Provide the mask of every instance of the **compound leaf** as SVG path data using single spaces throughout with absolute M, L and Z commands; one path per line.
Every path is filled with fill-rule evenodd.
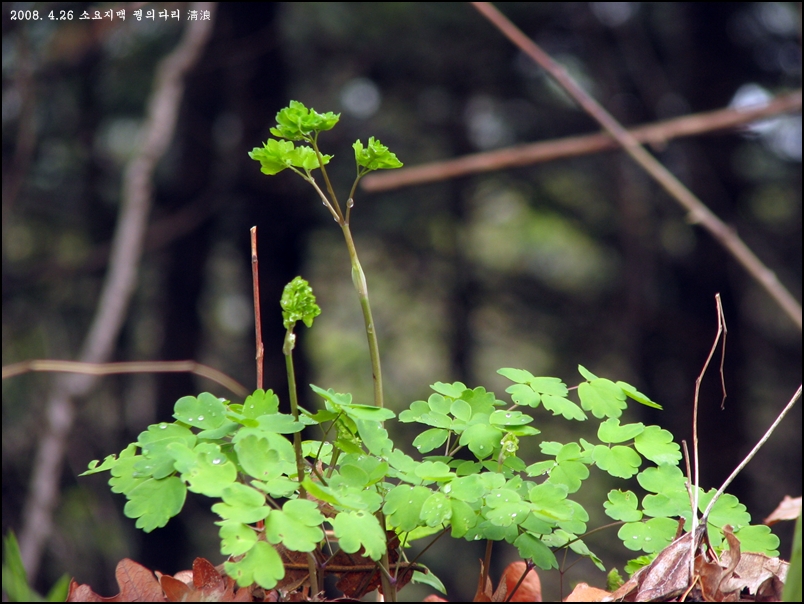
M 157 480 L 152 478 L 144 481 L 126 494 L 129 500 L 124 507 L 124 514 L 130 518 L 137 518 L 136 527 L 146 532 L 165 526 L 170 518 L 178 514 L 182 508 L 186 497 L 186 487 L 183 481 L 176 476 Z
M 347 553 L 356 553 L 362 546 L 370 559 L 379 560 L 385 551 L 387 546 L 384 532 L 377 519 L 373 514 L 358 510 L 358 511 L 341 512 L 329 521 L 332 525 L 339 542 L 340 548 Z
M 240 587 L 246 587 L 255 582 L 265 589 L 269 590 L 275 587 L 278 581 L 284 577 L 285 573 L 283 562 L 277 551 L 268 543 L 264 541 L 257 541 L 254 545 L 246 554 L 243 559 L 237 562 L 225 562 L 224 567 L 227 575 L 235 579 Z

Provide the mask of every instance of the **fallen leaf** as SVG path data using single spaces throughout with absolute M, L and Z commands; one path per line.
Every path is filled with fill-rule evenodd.
M 540 578 L 535 569 L 531 568 L 514 593 L 514 590 L 527 569 L 527 564 L 523 561 L 515 561 L 508 565 L 504 571 L 501 583 L 506 585 L 506 590 L 507 594 L 512 594 L 508 602 L 542 602 Z
M 592 587 L 585 583 L 578 583 L 573 591 L 564 601 L 567 602 L 601 602 L 613 595 L 609 593 L 609 592 L 598 588 Z
M 795 520 L 801 515 L 802 507 L 802 496 L 792 498 L 786 495 L 774 511 L 762 522 L 768 526 L 772 525 L 781 520 Z
M 72 580 L 68 592 L 67 602 L 165 602 L 166 600 L 162 589 L 154 574 L 143 566 L 129 559 L 125 558 L 118 563 L 115 573 L 116 579 L 121 591 L 118 595 L 110 597 L 103 597 L 93 592 L 89 585 L 80 585 Z

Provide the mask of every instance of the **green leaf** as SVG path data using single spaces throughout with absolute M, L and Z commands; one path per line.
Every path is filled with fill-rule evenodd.
M 733 526 L 735 531 L 750 524 L 751 516 L 746 510 L 746 506 L 740 503 L 738 499 L 733 495 L 724 493 L 716 502 L 711 511 L 708 519 L 709 523 L 719 528 L 728 524 Z M 702 513 L 710 502 L 716 491 L 712 488 L 710 491 L 701 494 L 699 498 L 699 508 Z
M 605 443 L 618 443 L 628 441 L 640 435 L 645 429 L 644 424 L 640 423 L 620 425 L 619 419 L 611 418 L 606 421 L 601 423 L 598 432 L 598 438 Z
M 584 366 L 578 364 L 578 371 L 586 380 L 591 381 L 598 379 L 596 375 L 587 370 Z
M 581 408 L 573 402 L 564 397 L 548 394 L 542 394 L 541 399 L 542 403 L 547 410 L 552 411 L 554 416 L 561 415 L 569 420 L 574 420 L 583 421 L 588 418 Z
M 468 402 L 472 408 L 472 415 L 489 415 L 493 412 L 496 405 L 504 405 L 504 402 L 495 400 L 494 394 L 486 391 L 484 387 L 478 387 L 471 390 L 467 389 L 461 394 L 460 398 Z
M 777 558 L 779 555 L 778 549 L 780 542 L 779 538 L 771 532 L 771 528 L 765 525 L 756 525 L 743 527 L 734 533 L 740 542 L 740 548 L 741 552 L 754 552 L 763 554 L 771 558 Z
M 533 408 L 537 408 L 541 401 L 541 396 L 537 393 L 529 386 L 525 384 L 515 384 L 506 388 L 506 392 L 510 394 L 513 401 L 518 405 L 528 406 Z
M 502 426 L 518 426 L 533 422 L 533 417 L 517 411 L 496 410 L 489 417 L 489 422 L 491 425 Z
M 352 404 L 341 404 L 340 407 L 347 416 L 356 421 L 361 420 L 380 422 L 394 418 L 396 415 L 391 409 L 377 407 L 372 405 Z
M 617 418 L 627 406 L 625 402 L 626 395 L 621 388 L 609 380 L 604 378 L 597 378 L 590 382 L 584 382 L 579 385 L 578 390 L 579 395 L 583 409 L 590 411 L 596 418 L 611 417 Z
M 641 457 L 631 448 L 619 445 L 609 448 L 603 445 L 597 445 L 593 452 L 593 460 L 598 467 L 613 476 L 621 478 L 629 478 L 637 474 L 642 461 Z
M 370 453 L 378 456 L 383 455 L 390 451 L 393 447 L 393 441 L 388 437 L 388 433 L 378 421 L 357 419 L 356 423 L 359 435 L 368 449 Z
M 220 446 L 212 443 L 201 443 L 191 450 L 181 443 L 175 442 L 167 445 L 167 451 L 176 459 L 175 467 L 181 473 L 184 480 L 189 483 L 188 490 L 211 497 L 220 497 L 224 489 L 235 481 L 237 473 L 236 467 L 221 451 Z
M 508 503 L 486 511 L 484 515 L 493 525 L 500 526 L 519 525 L 527 519 L 530 511 L 529 507 L 526 503 L 520 502 Z
M 415 468 L 414 473 L 422 479 L 430 481 L 444 481 L 448 480 L 454 476 L 451 472 L 449 466 L 442 462 L 425 461 L 421 463 Z
M 260 416 L 258 420 L 258 427 L 262 430 L 279 434 L 290 434 L 302 431 L 305 426 L 300 422 L 296 421 L 292 415 L 280 413 L 275 413 Z
M 549 483 L 565 485 L 569 493 L 573 493 L 579 490 L 583 480 L 589 477 L 589 470 L 587 466 L 580 462 L 572 460 L 564 460 L 555 465 L 550 472 Z
M 556 522 L 562 520 L 569 520 L 573 514 L 573 509 L 567 497 L 567 488 L 563 485 L 546 482 L 535 486 L 529 492 L 528 497 L 533 503 L 532 510 L 539 518 L 549 522 Z
M 462 382 L 455 382 L 452 384 L 448 384 L 441 382 L 437 382 L 433 384 L 429 387 L 436 392 L 445 396 L 455 399 L 461 398 L 464 392 L 468 389 Z
M 284 473 L 295 473 L 295 455 L 291 443 L 283 436 L 266 432 L 247 433 L 242 430 L 235 442 L 234 448 L 240 465 L 249 475 L 260 480 L 267 481 L 278 477 Z
M 292 163 L 291 155 L 295 147 L 292 141 L 280 141 L 273 139 L 269 139 L 264 144 L 262 148 L 256 147 L 248 154 L 251 159 L 258 161 L 261 165 L 261 172 L 267 175 L 275 175 L 287 168 L 291 167 Z
M 449 520 L 452 515 L 452 507 L 449 499 L 443 493 L 435 492 L 428 497 L 424 502 L 420 514 L 420 519 L 428 526 L 433 527 L 442 525 Z
M 143 452 L 143 458 L 134 465 L 134 471 L 157 479 L 167 477 L 175 471 L 173 457 L 167 452 L 167 447 L 170 443 L 179 442 L 190 448 L 196 444 L 196 435 L 182 425 L 162 423 L 149 426 L 147 430 L 138 435 L 138 442 Z
M 263 415 L 278 413 L 279 401 L 278 396 L 270 389 L 266 391 L 259 389 L 247 397 L 244 403 L 242 412 L 244 417 L 255 419 Z
M 329 520 L 339 540 L 339 546 L 346 553 L 356 553 L 362 546 L 366 553 L 372 560 L 379 560 L 385 552 L 387 546 L 384 532 L 377 519 L 373 514 L 362 511 L 339 512 L 335 517 Z
M 642 434 L 638 435 L 635 439 L 635 447 L 639 453 L 651 461 L 659 465 L 667 464 L 675 467 L 682 458 L 679 445 L 674 442 L 672 434 L 668 431 L 656 426 L 647 426 Z
M 500 442 L 502 435 L 500 430 L 484 423 L 477 423 L 466 428 L 460 438 L 459 443 L 469 448 L 479 460 L 483 460 L 491 455 Z
M 457 399 L 451 404 L 450 409 L 451 414 L 456 418 L 465 422 L 467 422 L 471 419 L 472 411 L 471 405 L 462 399 Z
M 112 476 L 108 481 L 113 493 L 122 493 L 126 495 L 152 476 L 141 472 L 134 471 L 134 467 L 144 458 L 139 455 L 129 456 L 124 458 L 122 454 L 119 460 L 111 469 Z
M 642 513 L 637 509 L 638 505 L 638 497 L 631 491 L 611 490 L 608 495 L 608 501 L 604 503 L 605 513 L 613 519 L 626 522 L 635 522 L 642 519 Z
M 532 464 L 526 468 L 527 475 L 533 477 L 542 475 L 548 472 L 557 465 L 554 461 L 545 461 Z
M 535 379 L 535 376 L 526 370 L 511 368 L 502 368 L 497 371 L 497 373 L 519 384 L 528 384 L 531 380 Z
M 409 531 L 419 526 L 422 506 L 432 493 L 430 489 L 420 486 L 398 485 L 389 491 L 382 511 L 388 516 L 388 524 L 403 531 Z
M 551 377 L 536 377 L 529 381 L 530 387 L 535 391 L 541 394 L 547 394 L 563 398 L 567 396 L 568 392 L 566 385 L 559 378 Z
M 180 421 L 197 428 L 204 429 L 214 429 L 220 427 L 226 420 L 225 414 L 226 408 L 221 400 L 209 393 L 204 392 L 197 397 L 186 396 L 179 399 L 175 404 L 173 416 Z
M 443 487 L 444 492 L 448 494 L 451 498 L 467 502 L 473 502 L 479 500 L 486 492 L 487 488 L 477 473 L 472 475 L 456 478 Z
M 446 595 L 446 589 L 441 581 L 430 570 L 426 568 L 427 572 L 426 574 L 419 571 L 414 571 L 411 580 L 412 583 L 424 584 L 429 586 Z
M 478 519 L 478 515 L 476 510 L 466 502 L 455 499 L 450 499 L 451 513 L 450 519 L 451 531 L 451 537 L 456 538 L 465 536 L 467 532 L 477 524 Z
M 523 533 L 512 543 L 518 549 L 520 556 L 524 559 L 531 559 L 535 565 L 544 570 L 548 570 L 559 567 L 554 554 L 539 538 L 529 533 Z
M 284 287 L 280 303 L 282 311 L 284 329 L 290 330 L 300 319 L 310 329 L 314 320 L 321 312 L 309 283 L 298 275 Z
M 618 530 L 618 536 L 623 542 L 626 548 L 635 551 L 643 551 L 647 553 L 653 553 L 661 551 L 672 542 L 678 527 L 678 522 L 668 518 L 653 518 L 643 522 L 634 522 L 625 524 Z
M 399 168 L 403 166 L 394 153 L 390 152 L 386 146 L 381 144 L 379 140 L 371 136 L 365 149 L 359 139 L 353 145 L 357 165 L 365 169 L 362 173 L 380 169 L 390 169 Z
M 418 449 L 420 453 L 426 453 L 440 446 L 446 441 L 449 434 L 448 430 L 437 428 L 432 428 L 420 433 L 414 440 L 412 444 Z
M 186 496 L 186 486 L 178 477 L 169 477 L 160 480 L 150 479 L 144 481 L 126 495 L 129 499 L 124 508 L 124 514 L 129 518 L 137 518 L 136 526 L 147 533 L 166 525 L 169 519 L 178 514 L 182 509 Z
M 265 589 L 269 590 L 274 588 L 279 580 L 283 578 L 285 574 L 284 566 L 281 558 L 275 549 L 268 543 L 264 541 L 258 541 L 246 554 L 243 559 L 237 562 L 225 561 L 224 566 L 227 575 L 235 579 L 240 587 L 246 587 L 255 582 Z
M 137 447 L 136 443 L 132 443 L 125 448 L 120 454 L 120 458 L 118 459 L 117 455 L 113 454 L 106 457 L 101 465 L 98 465 L 99 461 L 95 459 L 88 464 L 88 470 L 78 476 L 85 476 L 94 474 L 113 469 L 119 461 L 126 458 L 130 458 L 136 455 Z
M 317 503 L 307 500 L 296 499 L 285 502 L 282 510 L 272 510 L 265 522 L 265 534 L 268 541 L 274 544 L 282 543 L 288 550 L 308 552 L 313 551 L 324 537 L 324 533 L 320 527 L 325 518 L 318 509 Z
M 339 120 L 340 114 L 335 114 L 331 112 L 321 114 L 312 109 L 307 109 L 303 103 L 291 100 L 289 106 L 278 112 L 276 116 L 277 127 L 271 128 L 271 133 L 275 136 L 292 140 L 310 140 L 315 133 L 332 129 Z
M 246 524 L 254 523 L 265 518 L 270 513 L 270 508 L 265 505 L 265 496 L 255 489 L 240 483 L 234 483 L 222 491 L 223 502 L 212 505 L 212 511 L 225 520 L 230 520 Z
M 661 410 L 664 408 L 653 401 L 648 397 L 629 384 L 621 381 L 616 382 L 616 384 L 621 387 L 625 394 L 630 398 L 644 405 Z
M 221 527 L 219 533 L 221 540 L 221 553 L 230 556 L 239 556 L 251 550 L 257 542 L 258 536 L 254 529 L 240 522 L 234 521 L 220 522 Z

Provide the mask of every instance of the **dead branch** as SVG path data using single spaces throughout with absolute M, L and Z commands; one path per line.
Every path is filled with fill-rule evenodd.
M 619 148 L 618 142 L 607 133 L 592 134 L 519 145 L 487 152 L 472 154 L 449 160 L 431 162 L 423 165 L 370 174 L 361 179 L 361 187 L 368 192 L 377 192 L 440 181 L 474 174 L 524 166 L 566 158 L 582 156 Z M 663 148 L 670 140 L 740 127 L 760 119 L 802 109 L 802 91 L 781 95 L 760 106 L 745 108 L 730 108 L 684 116 L 637 127 L 628 131 L 638 142 L 650 144 L 653 148 Z
M 97 376 L 118 374 L 139 373 L 165 373 L 188 372 L 206 378 L 219 384 L 238 396 L 245 397 L 250 393 L 243 385 L 216 369 L 191 360 L 179 361 L 148 361 L 97 363 L 88 363 L 75 361 L 55 360 L 30 360 L 11 364 L 2 368 L 2 380 L 29 372 L 52 372 L 79 373 Z
M 122 326 L 135 285 L 152 197 L 152 177 L 156 166 L 173 138 L 178 112 L 184 89 L 184 77 L 197 61 L 211 33 L 215 9 L 215 3 L 192 3 L 191 9 L 210 12 L 211 20 L 189 21 L 179 45 L 159 63 L 156 73 L 153 91 L 148 104 L 142 147 L 126 168 L 123 183 L 122 204 L 112 244 L 110 263 L 94 318 L 79 357 L 82 362 L 99 363 L 109 359 Z M 52 531 L 52 514 L 58 498 L 58 483 L 67 440 L 75 415 L 75 400 L 87 394 L 97 381 L 97 376 L 86 374 L 65 375 L 56 380 L 45 409 L 46 427 L 40 440 L 33 468 L 33 474 L 25 506 L 20 545 L 24 565 L 31 579 L 36 576 L 45 545 Z
M 506 36 L 514 44 L 555 79 L 558 84 L 592 117 L 602 126 L 635 161 L 662 186 L 668 194 L 687 210 L 690 224 L 699 224 L 711 234 L 748 272 L 765 289 L 801 331 L 802 328 L 802 307 L 778 279 L 775 273 L 765 266 L 740 238 L 734 229 L 725 224 L 699 199 L 656 159 L 612 116 L 595 100 L 556 62 L 490 3 L 484 2 L 473 2 L 474 7 Z

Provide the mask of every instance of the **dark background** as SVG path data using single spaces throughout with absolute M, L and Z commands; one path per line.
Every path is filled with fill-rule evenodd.
M 341 235 L 309 186 L 289 172 L 267 178 L 246 153 L 266 140 L 277 110 L 294 98 L 318 110 L 341 112 L 341 124 L 320 138 L 323 151 L 335 154 L 330 175 L 344 198 L 353 177 L 351 142 L 376 135 L 408 166 L 509 145 L 593 132 L 600 129 L 470 6 L 462 3 L 225 3 L 218 6 L 212 39 L 189 77 L 174 139 L 156 174 L 154 206 L 137 289 L 112 360 L 197 360 L 224 371 L 250 388 L 255 385 L 248 228 L 258 226 L 267 385 L 286 399 L 279 300 L 283 285 L 299 273 L 310 280 L 324 313 L 300 337 L 299 384 L 312 382 L 370 401 L 371 378 L 364 332 Z M 693 387 L 716 333 L 715 293 L 721 293 L 728 327 L 725 412 L 716 370 L 704 380 L 701 397 L 701 487 L 716 488 L 747 453 L 801 381 L 801 331 L 725 251 L 619 151 L 368 195 L 358 191 L 351 227 L 367 274 L 384 364 L 387 405 L 397 412 L 428 393 L 429 383 L 458 380 L 505 395 L 499 367 L 518 367 L 578 384 L 578 362 L 599 375 L 628 381 L 665 406 L 663 413 L 635 407 L 624 418 L 659 424 L 689 442 Z M 135 149 L 156 65 L 176 45 L 186 21 L 19 22 L 9 19 L 10 8 L 95 10 L 87 3 L 3 3 L 3 364 L 34 358 L 75 359 L 95 309 L 120 200 L 122 169 Z M 567 69 L 625 126 L 726 107 L 740 91 L 788 92 L 800 86 L 800 14 L 796 3 L 500 3 L 499 8 Z M 42 591 L 65 571 L 105 595 L 116 593 L 113 566 L 124 556 L 169 573 L 188 567 L 197 554 L 221 562 L 208 501 L 190 495 L 184 512 L 165 528 L 144 536 L 122 513 L 124 498 L 110 493 L 104 475 L 77 479 L 89 461 L 119 451 L 151 423 L 169 419 L 176 398 L 205 390 L 231 396 L 215 384 L 182 374 L 105 377 L 80 406 L 61 480 L 57 524 L 35 584 Z M 654 153 L 745 241 L 801 300 L 801 115 L 753 129 L 675 140 Z M 32 373 L 3 383 L 3 531 L 19 530 L 51 376 Z M 785 495 L 801 494 L 801 413 L 799 404 L 731 489 L 759 523 Z M 469 542 L 444 540 L 424 561 L 444 580 L 453 601 L 472 599 L 482 548 Z M 590 529 L 606 523 L 601 504 L 610 485 L 597 472 L 577 497 L 591 514 Z M 608 567 L 630 558 L 612 528 L 587 540 Z M 538 414 L 536 424 L 547 439 L 565 442 L 591 429 Z M 564 578 L 604 585 L 604 575 L 584 561 Z M 493 577 L 516 555 L 512 547 L 497 544 Z M 558 573 L 544 573 L 545 599 L 558 598 Z M 791 526 L 776 526 L 782 557 L 789 557 Z M 426 591 L 409 587 L 402 596 L 419 600 Z M 187 8 L 184 3 L 153 3 L 157 9 Z M 534 444 L 525 459 L 541 459 Z M 303 390 L 305 405 L 317 403 Z

